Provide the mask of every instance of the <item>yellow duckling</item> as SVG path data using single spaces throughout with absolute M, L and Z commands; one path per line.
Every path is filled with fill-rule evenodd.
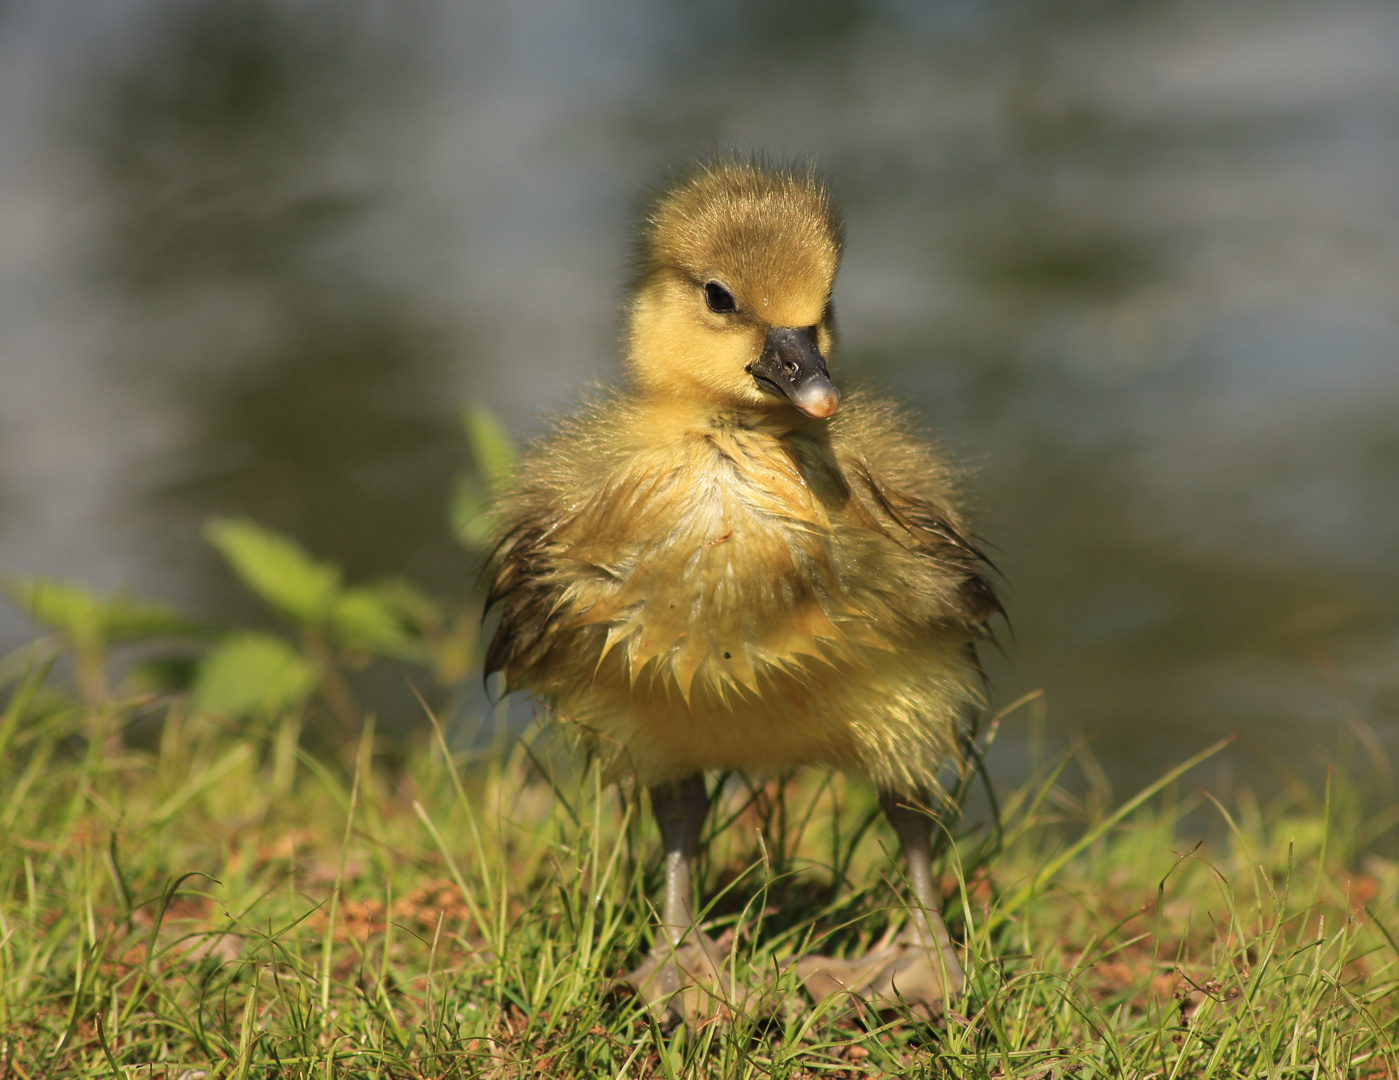
M 881 1004 L 901 999 L 935 1005 L 961 990 L 963 974 L 942 921 L 931 876 L 926 805 L 980 684 L 975 645 L 999 607 L 954 503 L 948 468 L 886 401 L 858 392 L 843 397 L 826 364 L 834 344 L 832 290 L 842 250 L 842 224 L 825 188 L 811 174 L 727 161 L 704 167 L 660 196 L 644 226 L 625 349 L 626 388 L 567 419 L 527 454 L 500 512 L 501 533 L 488 603 L 501 611 L 486 669 L 505 673 L 508 687 L 530 689 L 583 728 L 617 775 L 631 770 L 649 790 L 665 848 L 666 881 L 656 945 L 649 961 L 627 978 L 658 1011 L 673 1007 L 677 991 L 731 992 L 715 945 L 694 924 L 689 873 L 709 803 L 704 771 L 822 765 L 869 777 L 902 843 L 914 902 L 902 937 L 859 961 L 804 956 L 796 967 L 813 996 L 844 990 Z

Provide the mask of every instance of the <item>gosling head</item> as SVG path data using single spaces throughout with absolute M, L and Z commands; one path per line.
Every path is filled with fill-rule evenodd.
M 627 367 L 644 393 L 720 406 L 798 413 L 821 420 L 835 414 L 841 394 L 826 368 L 834 338 L 833 285 L 841 254 L 843 226 L 824 186 L 809 172 L 764 169 L 747 163 L 723 162 L 703 168 L 660 196 L 643 226 L 636 292 L 629 308 Z

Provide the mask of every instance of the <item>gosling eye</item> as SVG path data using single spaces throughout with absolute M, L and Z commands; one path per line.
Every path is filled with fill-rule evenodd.
M 736 303 L 732 294 L 716 281 L 710 281 L 704 285 L 705 299 L 710 310 L 717 313 L 730 313 L 736 311 Z

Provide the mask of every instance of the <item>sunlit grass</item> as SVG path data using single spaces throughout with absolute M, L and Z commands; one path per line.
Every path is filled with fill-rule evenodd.
M 106 733 L 147 707 L 135 702 L 47 711 L 34 683 L 13 694 L 0 740 L 0 1077 L 123 1076 L 527 1076 L 1381 1077 L 1399 1075 L 1398 867 L 1364 848 L 1380 827 L 1348 780 L 1263 808 L 1245 798 L 1218 805 L 1174 779 L 1133 807 L 1082 804 L 1054 783 L 1054 766 L 1021 790 L 1000 793 L 1003 837 L 969 819 L 941 856 L 948 922 L 965 947 L 970 991 L 935 1022 L 808 1002 L 779 965 L 812 946 L 853 954 L 885 933 L 897 879 L 886 853 L 895 847 L 864 788 L 812 772 L 755 786 L 731 778 L 710 822 L 718 830 L 703 875 L 709 929 L 732 949 L 737 977 L 768 990 L 744 1014 L 691 1031 L 660 1026 L 611 984 L 648 947 L 655 843 L 644 803 L 587 773 L 548 780 L 552 760 L 538 741 L 501 754 L 453 755 L 434 733 L 392 767 L 372 753 L 372 731 L 344 761 L 316 760 L 297 746 L 295 722 L 266 722 L 255 739 L 172 708 L 156 747 L 113 755 Z M 1199 832 L 1203 808 L 1213 819 L 1202 844 L 1181 823 Z

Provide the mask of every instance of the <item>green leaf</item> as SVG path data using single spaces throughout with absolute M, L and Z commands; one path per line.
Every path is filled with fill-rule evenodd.
M 53 629 L 72 641 L 94 644 L 137 640 L 149 637 L 198 635 L 201 629 L 164 605 L 138 601 L 122 593 L 103 598 L 74 583 L 51 579 L 21 579 L 7 584 L 5 590 L 16 604 L 38 623 Z
M 450 511 L 451 527 L 459 540 L 466 548 L 479 548 L 485 545 L 490 535 L 492 522 L 488 509 L 489 499 L 476 477 L 461 477 L 452 496 Z
M 109 598 L 103 605 L 102 618 L 105 635 L 108 641 L 121 642 L 156 637 L 176 636 L 180 637 L 204 635 L 207 631 L 181 616 L 178 612 L 157 604 L 136 601 L 126 596 L 120 595 Z
M 22 579 L 6 584 L 6 591 L 16 605 L 37 623 L 57 631 L 67 639 L 82 641 L 95 641 L 100 639 L 100 601 L 89 591 L 72 583 L 50 579 Z
M 300 705 L 315 689 L 320 678 L 315 667 L 280 638 L 262 634 L 242 634 L 228 638 L 211 652 L 201 664 L 194 688 L 195 704 L 203 710 L 234 721 L 262 712 L 274 713 Z
M 209 522 L 205 529 L 206 537 L 226 558 L 240 578 L 265 601 L 304 623 L 319 623 L 329 614 L 336 601 L 340 585 L 340 571 L 335 566 L 313 560 L 293 540 L 245 520 L 220 519 Z
M 453 531 L 463 545 L 469 548 L 480 548 L 487 543 L 493 526 L 489 510 L 492 499 L 506 488 L 515 465 L 516 452 L 513 442 L 504 428 L 489 409 L 477 403 L 463 412 L 463 424 L 476 474 L 460 477 L 452 498 L 450 512 Z
M 343 644 L 352 647 L 395 651 L 409 644 L 410 637 L 403 623 L 390 603 L 371 589 L 348 589 L 342 593 L 332 612 L 330 621 L 331 627 Z
M 443 616 L 436 603 L 411 582 L 396 577 L 379 582 L 370 590 L 384 603 L 390 606 L 396 614 L 413 632 L 421 634 L 440 628 L 443 621 Z
M 490 494 L 497 494 L 504 488 L 515 466 L 516 452 L 514 444 L 507 431 L 491 411 L 483 405 L 477 403 L 466 410 L 463 417 L 464 428 L 474 463 Z
M 410 660 L 423 660 L 424 637 L 440 628 L 443 619 L 435 604 L 411 584 L 400 580 L 389 580 L 370 587 L 344 590 L 331 615 L 330 626 L 339 642 L 344 646 Z

